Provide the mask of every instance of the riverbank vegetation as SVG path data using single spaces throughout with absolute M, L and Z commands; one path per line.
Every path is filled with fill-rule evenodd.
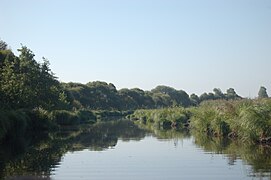
M 84 84 L 71 82 L 68 83 L 60 82 L 51 70 L 48 59 L 43 58 L 41 63 L 35 60 L 35 55 L 30 49 L 25 46 L 18 49 L 19 55 L 17 56 L 10 50 L 5 42 L 0 40 L 0 140 L 27 133 L 29 131 L 48 131 L 59 129 L 63 126 L 71 126 L 83 124 L 92 124 L 98 121 L 104 121 L 119 116 L 123 117 L 128 115 L 132 120 L 138 120 L 144 124 L 152 124 L 156 127 L 165 129 L 178 128 L 191 128 L 200 132 L 213 136 L 228 136 L 232 138 L 239 138 L 243 141 L 251 140 L 255 142 L 266 143 L 271 143 L 270 116 L 271 108 L 271 103 L 265 87 L 260 87 L 258 99 L 250 100 L 243 98 L 237 94 L 233 88 L 229 88 L 224 94 L 219 88 L 214 88 L 212 92 L 203 94 L 199 96 L 195 94 L 188 95 L 184 90 L 177 90 L 171 87 L 162 85 L 158 86 L 150 91 L 145 91 L 138 88 L 117 90 L 117 88 L 111 83 L 96 81 Z
M 204 135 L 216 137 L 228 137 L 234 139 L 238 139 L 244 142 L 249 142 L 265 144 L 271 144 L 271 99 L 263 98 L 264 99 L 251 100 L 245 99 L 241 100 L 229 101 L 224 100 L 206 101 L 202 103 L 197 107 L 183 108 L 172 108 L 149 110 L 136 110 L 133 114 L 129 116 L 133 121 L 138 121 L 142 124 L 151 124 L 156 127 L 164 129 L 170 129 L 174 128 L 189 129 L 192 131 L 200 132 L 204 137 Z
M 143 124 L 152 124 L 156 127 L 162 129 L 181 128 L 188 126 L 189 121 L 191 114 L 191 112 L 187 109 L 180 107 L 181 108 L 175 107 L 177 108 L 166 108 L 162 109 L 146 110 L 136 110 L 133 114 L 128 116 L 131 120 L 135 121 L 138 120 Z
M 243 141 L 247 141 L 251 140 L 255 142 L 271 144 L 271 127 L 270 129 L 271 121 L 271 99 L 262 99 L 252 100 L 230 101 L 219 101 L 207 102 L 203 103 L 197 108 L 193 110 L 193 116 L 191 119 L 191 126 L 199 131 L 215 136 L 228 136 L 232 138 L 238 138 Z

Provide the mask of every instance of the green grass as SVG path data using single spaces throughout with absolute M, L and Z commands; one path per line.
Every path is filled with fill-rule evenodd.
M 202 103 L 197 107 L 189 108 L 171 108 L 148 110 L 137 110 L 131 115 L 128 117 L 132 120 L 140 122 L 142 124 L 151 125 L 157 128 L 168 129 L 177 128 L 181 129 L 187 127 L 189 124 L 189 128 L 204 135 L 219 137 L 225 137 L 229 136 L 232 138 L 237 138 L 244 142 L 262 143 L 268 139 L 271 139 L 271 99 L 264 99 L 250 100 L 247 99 L 243 100 L 228 101 L 224 100 L 206 101 Z M 267 143 L 271 144 L 271 142 Z
M 226 136 L 230 133 L 234 133 L 236 137 L 238 137 L 243 141 L 250 141 L 259 142 L 263 139 L 271 136 L 271 131 L 270 127 L 271 123 L 271 99 L 261 99 L 259 100 L 250 100 L 228 101 L 218 100 L 220 101 L 209 101 L 202 104 L 192 112 L 191 127 L 201 132 L 204 132 L 211 135 L 220 136 Z
M 184 108 L 166 108 L 162 109 L 142 110 L 137 110 L 131 115 L 128 117 L 132 120 L 139 120 L 141 123 L 146 124 L 152 124 L 157 127 L 165 129 L 178 128 L 183 128 L 188 121 L 188 120 L 190 116 L 191 115 L 189 110 Z

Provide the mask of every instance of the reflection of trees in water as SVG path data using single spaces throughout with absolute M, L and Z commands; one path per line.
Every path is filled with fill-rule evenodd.
M 265 177 L 271 177 L 271 146 L 264 146 L 247 143 L 244 143 L 240 141 L 235 140 L 233 141 L 227 138 L 212 138 L 208 136 L 203 136 L 202 133 L 192 132 L 195 139 L 194 143 L 199 147 L 203 149 L 207 152 L 213 152 L 219 154 L 224 154 L 227 156 L 229 165 L 234 165 L 237 159 L 242 159 L 247 164 L 252 166 L 251 172 L 247 172 L 250 176 Z
M 174 147 L 177 147 L 179 144 L 180 141 L 182 145 L 183 143 L 183 139 L 190 138 L 191 136 L 188 130 L 186 129 L 173 129 L 165 130 L 165 129 L 154 126 L 151 124 L 147 124 L 137 123 L 140 128 L 144 129 L 149 132 L 152 132 L 152 135 L 156 137 L 159 140 L 164 140 L 166 139 L 173 140 Z
M 188 130 L 184 129 L 173 129 L 165 130 L 161 128 L 160 130 L 159 127 L 153 126 L 152 124 L 148 124 L 144 125 L 145 124 L 138 123 L 138 125 L 141 129 L 145 129 L 147 131 L 152 133 L 158 140 L 161 139 L 171 139 L 175 140 L 179 139 L 180 140 L 186 138 L 190 138 L 191 135 L 190 134 Z
M 17 138 L 9 142 L 10 143 L 1 144 L 0 149 L 0 179 L 6 176 L 23 175 L 32 175 L 45 177 L 49 177 L 53 168 L 59 164 L 63 155 L 69 151 L 76 151 L 85 149 L 98 150 L 102 150 L 116 145 L 119 138 L 124 138 L 127 142 L 131 139 L 136 140 L 142 139 L 145 135 L 145 131 L 140 129 L 131 122 L 129 121 L 112 121 L 110 122 L 100 123 L 90 126 L 78 128 L 72 131 L 62 131 L 57 133 L 44 135 L 32 135 L 27 138 Z
M 271 146 L 261 146 L 253 144 L 248 144 L 235 140 L 234 141 L 228 138 L 216 137 L 216 138 L 204 135 L 200 132 L 196 132 L 192 131 L 192 132 L 181 130 L 174 130 L 176 129 L 168 130 L 161 130 L 153 126 L 149 125 L 145 125 L 139 124 L 140 127 L 146 129 L 150 131 L 159 139 L 173 139 L 175 145 L 177 146 L 179 141 L 182 141 L 183 139 L 191 137 L 191 133 L 194 138 L 194 144 L 198 147 L 202 149 L 206 152 L 209 152 L 217 154 L 223 154 L 227 157 L 229 165 L 234 165 L 238 159 L 241 159 L 252 167 L 251 172 L 247 172 L 249 176 L 266 177 L 271 177 Z
M 96 124 L 85 129 L 80 135 L 81 136 L 77 136 L 73 139 L 74 143 L 76 149 L 73 150 L 79 150 L 88 148 L 92 150 L 102 150 L 116 145 L 119 138 L 121 138 L 127 140 L 127 141 L 131 139 L 135 140 L 138 139 L 138 140 L 142 139 L 145 135 L 145 131 L 144 131 L 140 129 L 130 121 L 112 121 L 108 122 L 104 122 Z
M 151 126 L 141 126 L 140 128 L 129 121 L 112 121 L 110 122 L 100 123 L 90 126 L 82 127 L 67 131 L 62 131 L 52 134 L 39 134 L 32 135 L 26 138 L 21 137 L 14 140 L 11 139 L 8 143 L 0 145 L 0 179 L 7 176 L 20 175 L 34 175 L 46 177 L 53 173 L 52 170 L 60 162 L 63 155 L 69 151 L 77 151 L 85 149 L 98 150 L 102 150 L 116 145 L 119 138 L 126 141 L 133 140 L 141 140 L 146 134 L 146 132 L 150 132 L 159 139 L 172 139 L 175 146 L 177 146 L 179 142 L 186 138 L 192 137 L 188 131 L 168 130 L 160 130 Z M 246 163 L 252 166 L 251 172 L 247 172 L 250 176 L 265 177 L 271 177 L 271 147 L 265 146 L 259 146 L 251 144 L 246 144 L 228 139 L 222 138 L 210 138 L 212 137 L 202 135 L 202 133 L 192 132 L 195 145 L 203 149 L 204 151 L 219 154 L 224 154 L 228 159 L 228 165 L 234 165 L 238 159 L 242 159 Z M 139 129 L 141 128 L 146 130 Z

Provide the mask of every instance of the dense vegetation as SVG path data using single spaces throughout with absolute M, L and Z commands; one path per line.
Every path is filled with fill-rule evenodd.
M 264 99 L 252 100 L 248 100 L 228 101 L 224 100 L 206 101 L 202 103 L 197 108 L 171 108 L 151 110 L 136 110 L 133 114 L 129 116 L 132 120 L 138 121 L 142 124 L 151 124 L 156 127 L 164 129 L 180 128 L 184 128 L 201 133 L 204 137 L 204 135 L 219 137 L 227 137 L 235 139 L 239 139 L 244 142 L 251 142 L 256 143 L 271 144 L 271 99 L 263 98 Z
M 199 96 L 195 94 L 188 95 L 185 91 L 162 85 L 158 86 L 150 91 L 145 91 L 138 88 L 117 90 L 114 84 L 99 81 L 91 82 L 84 84 L 71 82 L 67 83 L 59 82 L 49 67 L 49 61 L 44 58 L 41 64 L 34 59 L 34 53 L 25 46 L 20 47 L 18 57 L 8 48 L 6 43 L 0 40 L 0 148 L 0 168 L 4 170 L 0 176 L 12 175 L 16 171 L 30 171 L 36 174 L 42 173 L 49 174 L 51 166 L 59 162 L 62 155 L 68 151 L 89 148 L 96 150 L 100 150 L 116 144 L 118 137 L 126 138 L 132 137 L 141 138 L 146 134 L 142 129 L 153 131 L 158 137 L 185 138 L 192 133 L 195 138 L 195 143 L 208 151 L 222 152 L 228 154 L 230 163 L 236 160 L 236 153 L 248 162 L 255 165 L 255 172 L 265 168 L 264 164 L 270 163 L 270 158 L 262 159 L 257 158 L 270 154 L 270 148 L 260 148 L 251 144 L 271 145 L 271 103 L 265 87 L 260 87 L 257 99 L 245 99 L 238 95 L 233 88 L 229 88 L 224 94 L 219 88 L 214 88 L 212 92 L 203 94 Z M 124 122 L 119 121 L 105 124 L 97 122 L 115 118 L 117 116 L 128 117 L 139 125 L 140 129 L 130 121 Z M 71 127 L 72 131 L 60 131 Z M 30 150 L 29 154 L 21 155 Z M 95 124 L 89 127 L 85 124 Z M 44 157 L 42 153 L 49 153 Z M 30 154 L 37 154 L 32 158 Z M 82 129 L 82 123 L 86 128 Z M 41 164 L 37 162 L 46 162 Z
M 114 84 L 97 81 L 84 84 L 78 83 L 62 83 L 57 80 L 49 66 L 49 62 L 45 57 L 41 63 L 37 62 L 34 58 L 35 56 L 33 52 L 25 46 L 18 49 L 19 55 L 17 56 L 10 50 L 5 42 L 0 40 L 0 140 L 23 134 L 29 131 L 49 130 L 59 128 L 63 126 L 76 125 L 84 123 L 94 123 L 101 120 L 116 116 L 125 116 L 135 111 L 130 117 L 133 119 L 139 119 L 145 124 L 150 123 L 165 129 L 191 127 L 199 131 L 216 136 L 225 136 L 229 134 L 232 137 L 239 137 L 244 140 L 251 139 L 254 141 L 266 141 L 270 134 L 270 119 L 271 104 L 265 87 L 260 87 L 258 95 L 258 100 L 246 100 L 238 95 L 233 88 L 229 88 L 224 94 L 219 88 L 214 88 L 212 93 L 204 93 L 199 96 L 195 94 L 188 95 L 184 90 L 177 90 L 171 87 L 160 85 L 150 91 L 145 91 L 138 88 L 117 90 Z
M 181 90 L 177 90 L 171 87 L 167 86 L 160 85 L 150 91 L 145 91 L 138 88 L 128 89 L 123 89 L 117 90 L 115 86 L 111 83 L 97 81 L 95 82 L 90 82 L 86 84 L 74 83 L 62 83 L 62 86 L 65 90 L 67 97 L 68 101 L 71 103 L 71 107 L 78 109 L 84 108 L 89 109 L 117 110 L 124 110 L 147 109 L 152 109 L 170 107 L 184 107 L 195 106 L 199 104 L 203 101 L 210 100 L 215 100 L 219 99 L 232 100 L 242 99 L 239 95 L 238 96 L 233 88 L 229 88 L 225 94 L 218 88 L 214 88 L 214 93 L 204 93 L 199 97 L 195 94 L 188 95 L 185 91 Z
M 190 115 L 191 117 L 191 112 L 184 108 L 180 108 L 177 107 L 173 108 L 156 109 L 152 110 L 136 110 L 132 115 L 128 115 L 131 120 L 138 120 L 143 124 L 152 124 L 156 127 L 160 129 L 182 128 L 186 127 L 189 121 Z
M 225 101 L 203 102 L 200 107 L 193 110 L 193 116 L 191 119 L 191 126 L 200 132 L 204 132 L 211 135 L 218 136 L 228 136 L 232 138 L 238 138 L 244 141 L 250 141 L 264 143 L 271 143 L 271 127 L 270 129 L 271 121 L 271 99 L 261 99 L 257 100 L 245 100 L 229 102 Z

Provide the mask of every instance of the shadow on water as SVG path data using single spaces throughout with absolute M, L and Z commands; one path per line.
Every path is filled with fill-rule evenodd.
M 94 125 L 87 125 L 79 127 L 67 128 L 55 133 L 34 134 L 24 137 L 11 139 L 6 142 L 2 142 L 0 148 L 0 179 L 48 179 L 52 173 L 52 169 L 59 164 L 63 155 L 69 151 L 78 151 L 86 149 L 97 151 L 100 151 L 116 145 L 119 138 L 120 138 L 126 141 L 133 140 L 140 140 L 145 137 L 146 131 L 139 128 L 130 121 L 124 120 L 116 120 L 114 121 L 98 123 Z

